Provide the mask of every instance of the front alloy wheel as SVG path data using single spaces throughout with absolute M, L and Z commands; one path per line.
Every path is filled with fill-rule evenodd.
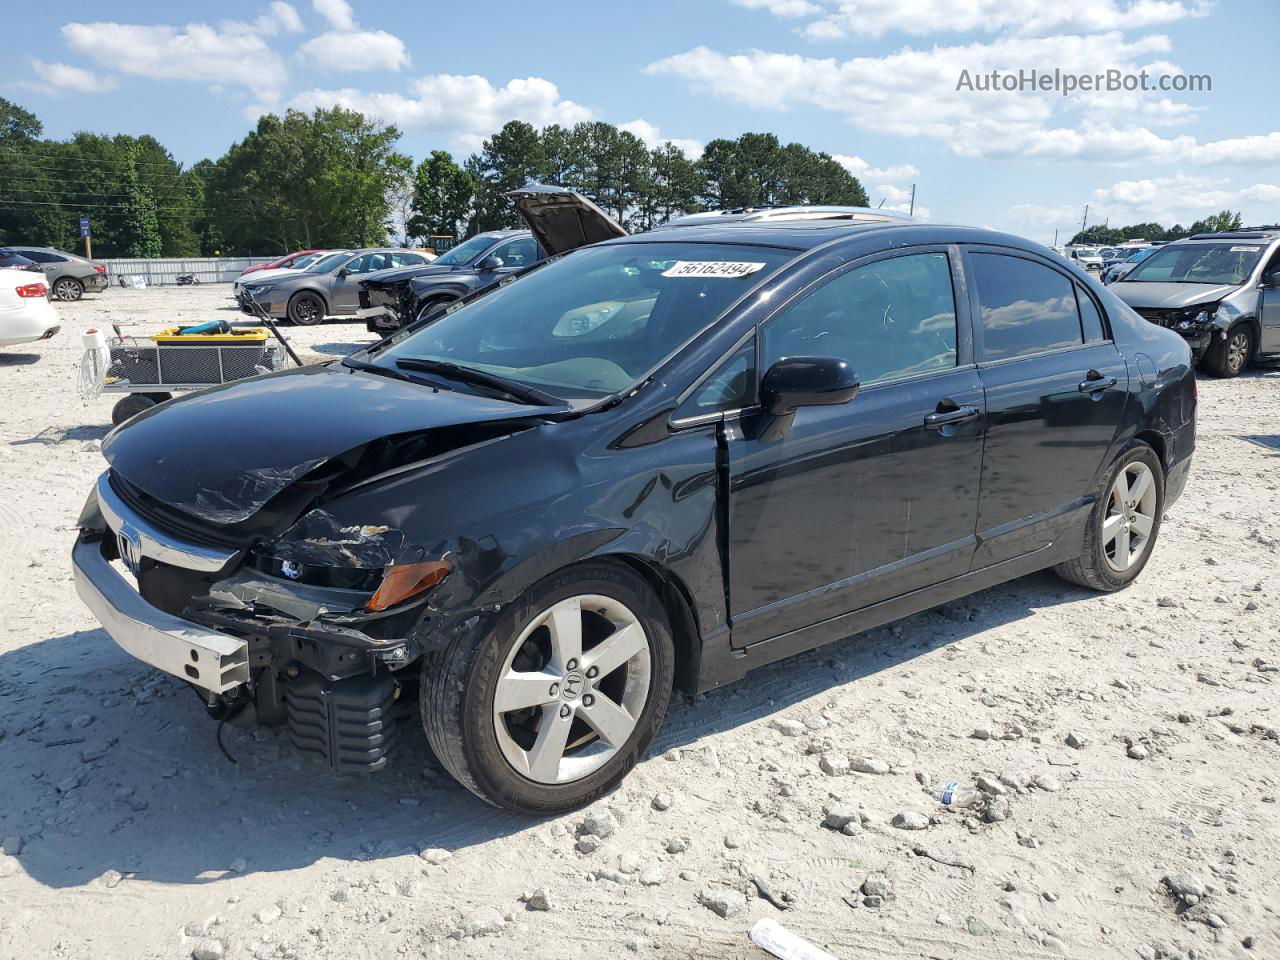
M 461 632 L 444 648 L 422 664 L 420 705 L 425 732 L 437 758 L 460 783 L 491 804 L 534 816 L 561 813 L 589 804 L 613 788 L 641 758 L 666 713 L 674 681 L 675 651 L 665 608 L 651 584 L 627 563 L 604 560 L 576 564 L 533 584 L 519 600 L 506 604 L 491 624 L 476 624 L 475 633 Z
M 519 774 L 539 783 L 556 784 L 579 780 L 600 768 L 629 741 L 648 698 L 651 668 L 648 640 L 637 616 L 621 602 L 602 595 L 576 596 L 559 601 L 534 619 L 522 632 L 506 658 L 494 695 L 493 722 L 503 756 Z
M 1217 376 L 1224 378 L 1233 378 L 1240 375 L 1247 367 L 1253 352 L 1253 331 L 1247 323 L 1239 323 L 1227 332 L 1225 339 L 1215 339 L 1205 356 L 1205 366 Z

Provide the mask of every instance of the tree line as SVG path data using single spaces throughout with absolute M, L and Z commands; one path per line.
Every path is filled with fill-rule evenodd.
M 46 139 L 38 116 L 0 97 L 0 241 L 77 248 L 81 215 L 91 220 L 95 255 L 149 257 L 280 253 L 297 248 L 337 248 L 399 241 L 412 246 L 442 237 L 454 241 L 483 230 L 519 225 L 507 192 L 533 180 L 569 187 L 587 195 L 628 228 L 640 231 L 697 209 L 801 203 L 867 206 L 868 198 L 860 182 L 828 154 L 760 132 L 711 141 L 696 161 L 670 141 L 652 149 L 633 133 L 601 121 L 538 129 L 520 121 L 508 122 L 460 164 L 449 152 L 436 149 L 418 163 L 398 150 L 399 130 L 341 107 L 265 115 L 220 158 L 184 167 L 155 137 L 78 133 L 65 140 Z
M 1113 228 L 1106 225 L 1096 225 L 1076 233 L 1069 242 L 1070 244 L 1097 245 L 1101 246 L 1118 244 L 1127 240 L 1138 239 L 1150 241 L 1173 241 L 1201 233 L 1241 230 L 1244 222 L 1239 212 L 1224 210 L 1192 223 L 1188 228 L 1179 223 L 1167 228 L 1156 222 L 1148 222 Z

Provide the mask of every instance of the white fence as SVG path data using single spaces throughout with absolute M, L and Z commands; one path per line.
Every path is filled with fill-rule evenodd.
M 148 286 L 176 284 L 178 275 L 192 274 L 202 283 L 231 283 L 248 266 L 269 262 L 277 257 L 220 257 L 216 258 L 167 258 L 163 259 L 129 258 L 101 259 L 97 261 L 107 266 L 111 283 L 116 284 L 121 276 L 139 276 L 145 279 Z

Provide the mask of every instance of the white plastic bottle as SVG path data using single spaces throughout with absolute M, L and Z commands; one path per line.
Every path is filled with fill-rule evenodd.
M 974 787 L 962 785 L 952 780 L 941 787 L 926 791 L 936 800 L 944 805 L 959 808 L 974 807 L 984 800 L 985 794 Z

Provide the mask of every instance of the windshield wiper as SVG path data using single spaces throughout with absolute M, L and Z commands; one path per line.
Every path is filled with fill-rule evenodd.
M 342 365 L 358 370 L 365 371 L 390 378 L 412 383 L 421 382 L 402 373 L 397 370 L 377 364 L 355 359 L 354 355 L 349 355 L 341 360 Z
M 487 372 L 445 361 L 411 357 L 404 357 L 395 359 L 396 368 L 440 374 L 449 378 L 483 387 L 529 405 L 565 407 L 565 401 L 537 389 Z

